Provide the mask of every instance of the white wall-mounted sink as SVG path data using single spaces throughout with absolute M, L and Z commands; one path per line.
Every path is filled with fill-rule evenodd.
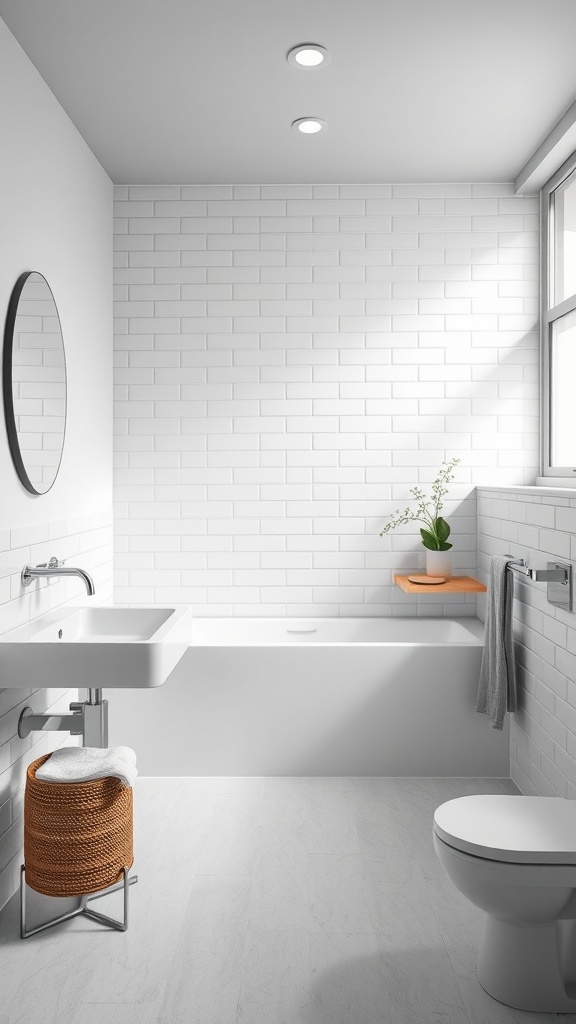
M 85 688 L 144 688 L 160 686 L 165 681 L 189 646 L 192 626 L 192 611 L 189 607 L 95 606 L 75 605 L 61 607 L 0 636 L 0 688 L 80 687 Z

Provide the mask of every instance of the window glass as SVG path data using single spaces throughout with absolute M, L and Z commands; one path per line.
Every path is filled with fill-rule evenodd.
M 576 311 L 572 311 L 551 324 L 550 356 L 551 384 L 550 392 L 551 465 L 561 467 L 576 467 Z
M 552 305 L 557 305 L 570 296 L 576 294 L 576 170 L 553 192 L 553 216 L 554 232 L 552 260 Z

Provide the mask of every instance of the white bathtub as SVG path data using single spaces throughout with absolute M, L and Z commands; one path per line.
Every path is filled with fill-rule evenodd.
M 329 619 L 307 620 L 195 619 L 189 650 L 164 686 L 154 690 L 113 691 L 110 697 L 111 743 L 134 746 L 142 775 L 258 775 L 508 776 L 509 770 L 508 729 L 498 734 L 474 708 L 482 648 L 483 627 L 477 619 Z

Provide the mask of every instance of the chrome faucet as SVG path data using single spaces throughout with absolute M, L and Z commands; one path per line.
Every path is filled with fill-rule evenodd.
M 21 575 L 21 580 L 24 587 L 29 586 L 35 578 L 51 577 L 76 576 L 82 579 L 86 587 L 88 595 L 92 596 L 95 592 L 95 587 L 92 578 L 85 570 L 75 567 L 71 567 L 65 566 L 63 561 L 59 561 L 56 557 L 52 556 L 48 563 L 42 563 L 35 567 L 27 565 L 23 568 Z

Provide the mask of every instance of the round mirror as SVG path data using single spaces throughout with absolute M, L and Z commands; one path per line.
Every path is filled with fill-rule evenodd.
M 6 320 L 3 361 L 3 392 L 7 432 L 14 466 L 23 485 L 33 494 L 42 494 L 49 490 L 56 479 L 63 451 L 66 420 L 66 369 L 63 339 L 57 307 L 48 282 L 39 272 L 26 272 L 19 277 L 12 292 Z

